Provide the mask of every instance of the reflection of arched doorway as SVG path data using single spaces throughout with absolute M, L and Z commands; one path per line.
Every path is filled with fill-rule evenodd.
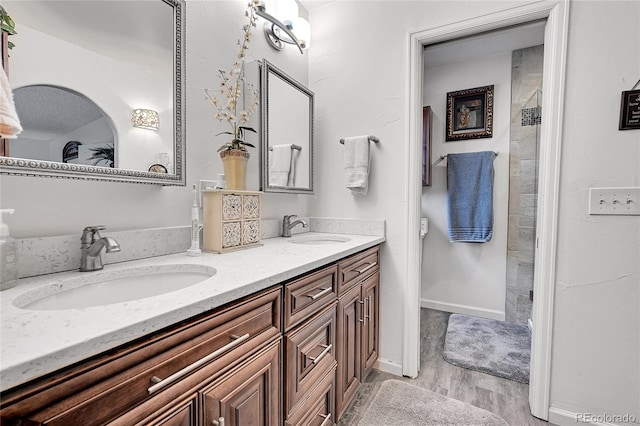
M 21 119 L 23 131 L 17 138 L 11 141 L 11 156 L 39 160 L 108 167 L 115 167 L 116 132 L 111 118 L 94 102 L 83 94 L 63 87 L 48 85 L 30 85 L 15 89 L 13 93 L 16 110 Z

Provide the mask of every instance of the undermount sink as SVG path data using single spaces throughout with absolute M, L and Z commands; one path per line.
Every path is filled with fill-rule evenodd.
M 100 306 L 152 297 L 179 290 L 199 283 L 213 276 L 217 272 L 215 268 L 199 265 L 178 264 L 174 265 L 149 266 L 109 271 L 105 270 L 93 273 L 81 273 L 77 276 L 71 278 L 63 279 L 42 288 L 21 295 L 13 302 L 16 307 L 29 310 L 56 310 L 75 309 Z
M 341 243 L 350 241 L 351 239 L 347 237 L 332 235 L 306 235 L 302 236 L 297 236 L 292 238 L 289 242 L 294 244 L 317 245 L 326 244 Z

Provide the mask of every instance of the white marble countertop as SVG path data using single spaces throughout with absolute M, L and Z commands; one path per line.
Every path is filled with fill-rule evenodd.
M 308 238 L 313 235 L 332 235 L 324 233 L 306 233 L 290 238 L 274 238 L 263 240 L 261 246 L 224 254 L 203 254 L 198 257 L 189 257 L 184 254 L 175 254 L 107 265 L 103 271 L 83 273 L 79 272 L 65 272 L 21 279 L 16 287 L 0 292 L 0 344 L 0 391 L 8 389 L 171 325 L 183 320 L 284 281 L 385 241 L 384 237 L 346 234 L 338 234 L 351 240 L 346 242 L 312 245 L 290 243 L 297 238 Z M 89 284 L 96 274 L 136 267 L 161 267 L 165 265 L 195 265 L 214 267 L 218 272 L 212 277 L 187 288 L 152 297 L 102 306 L 62 310 L 27 310 L 16 307 L 13 301 L 24 299 L 24 295 L 69 279 L 86 279 Z

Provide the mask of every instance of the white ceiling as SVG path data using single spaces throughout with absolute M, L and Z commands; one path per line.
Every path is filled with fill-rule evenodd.
M 142 57 L 147 61 L 153 61 L 158 65 L 159 59 L 163 63 L 173 63 L 174 25 L 173 8 L 162 1 L 134 0 L 122 1 L 100 0 L 71 1 L 67 0 L 2 0 L 3 6 L 15 21 L 18 34 L 22 25 L 35 29 L 41 32 L 66 41 L 97 53 L 127 62 L 140 63 Z
M 425 67 L 433 67 L 467 61 L 479 58 L 492 56 L 511 51 L 544 44 L 544 37 L 545 21 L 533 23 L 514 27 L 503 30 L 490 32 L 479 35 L 441 43 L 425 47 L 424 63 Z
M 13 94 L 17 113 L 21 120 L 22 127 L 31 131 L 31 138 L 36 138 L 38 134 L 48 140 L 65 135 L 76 129 L 103 117 L 103 113 L 95 104 L 84 97 L 73 92 L 48 86 L 30 86 L 14 89 Z

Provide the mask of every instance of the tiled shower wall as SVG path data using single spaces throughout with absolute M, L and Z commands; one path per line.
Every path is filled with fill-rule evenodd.
M 543 45 L 512 51 L 512 94 L 511 117 L 509 205 L 508 215 L 506 321 L 524 325 L 531 316 L 532 301 L 530 299 L 530 292 L 533 288 L 534 254 L 537 195 L 539 145 L 539 135 L 541 118 L 541 95 L 543 67 Z

